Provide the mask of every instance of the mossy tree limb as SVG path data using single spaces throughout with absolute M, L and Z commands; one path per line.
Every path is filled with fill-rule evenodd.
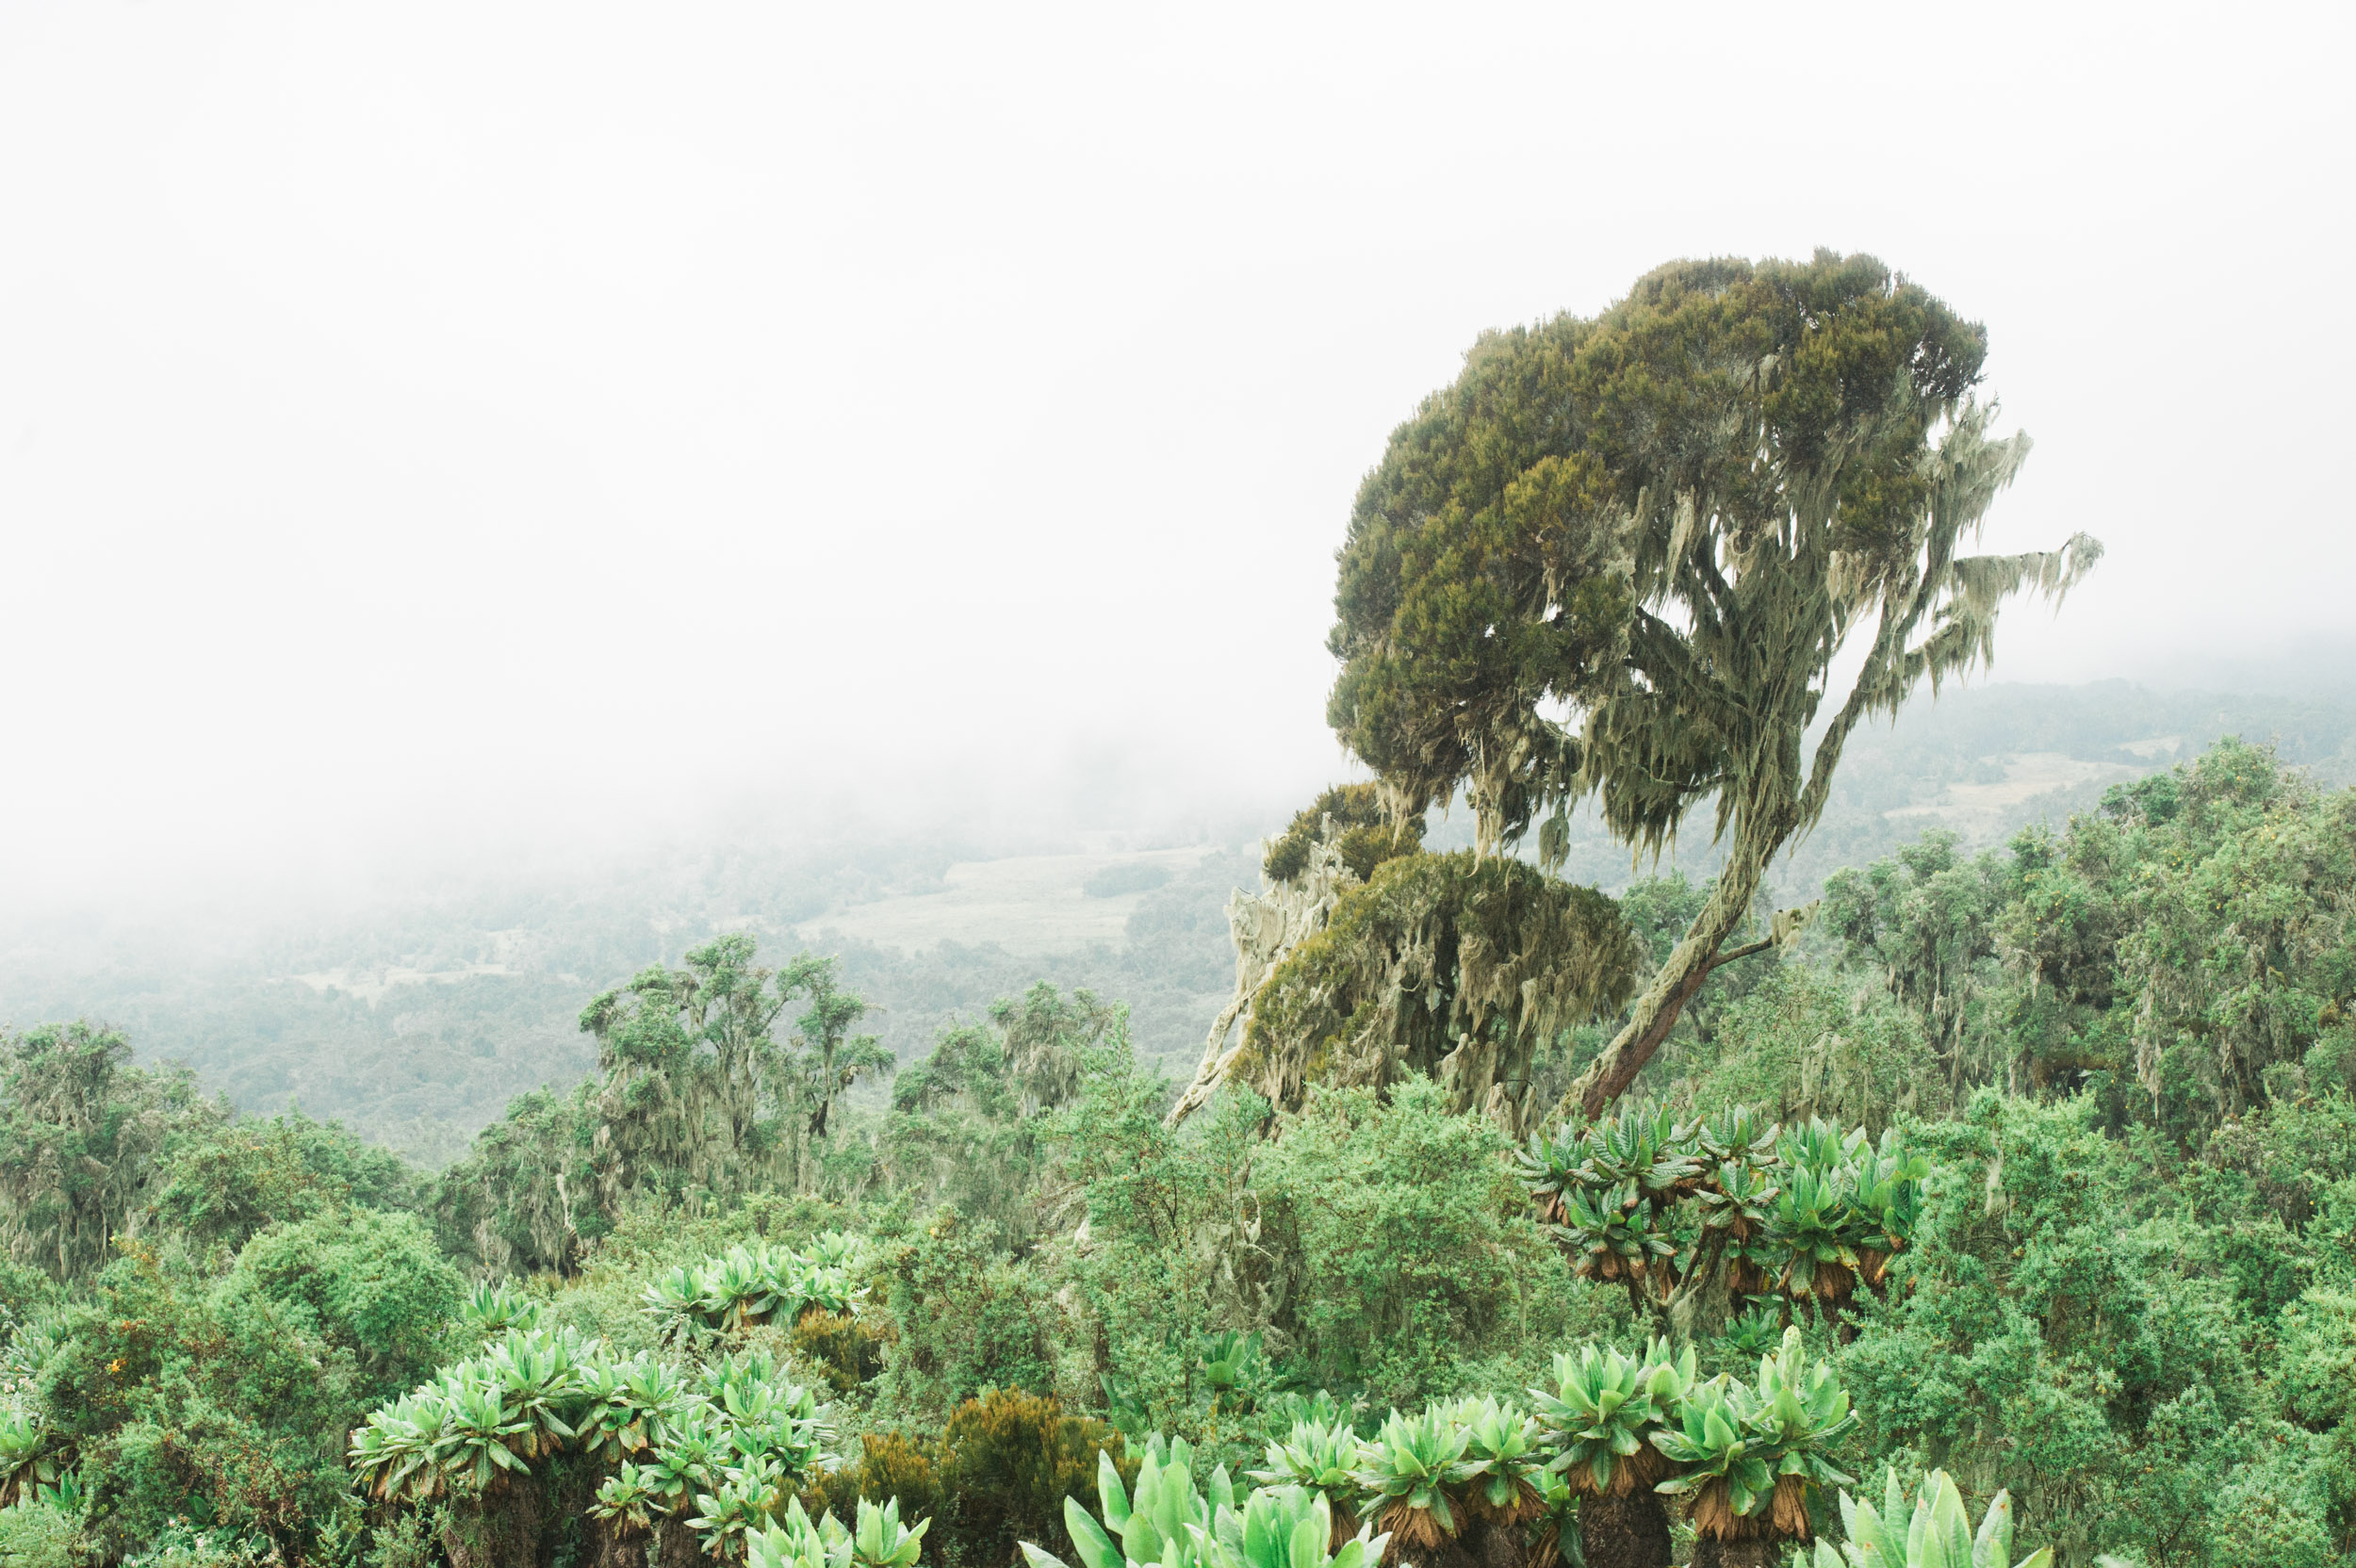
M 1605 314 L 1482 335 L 1456 384 L 1426 400 L 1362 487 L 1341 557 L 1332 648 L 1343 663 L 1328 710 L 1333 727 L 1411 814 L 1465 792 L 1485 853 L 1537 828 L 1543 860 L 1563 853 L 1571 808 L 1592 797 L 1607 828 L 1639 853 L 1667 848 L 1693 809 L 1714 801 L 1712 835 L 1728 851 L 1719 888 L 1570 1102 L 1595 1111 L 1635 1077 L 1741 921 L 1772 859 L 1822 816 L 1848 734 L 1870 713 L 1894 713 L 1911 692 L 1988 662 L 2000 605 L 2025 590 L 2058 598 L 2101 554 L 2084 533 L 2050 553 L 1958 555 L 2028 454 L 2027 437 L 1994 435 L 1995 405 L 1977 400 L 1986 332 L 1872 258 L 1820 253 L 1809 262 L 1682 261 L 1654 271 Z M 1831 666 L 1866 642 L 1855 684 L 1838 694 Z M 1810 757 L 1803 741 L 1836 701 Z

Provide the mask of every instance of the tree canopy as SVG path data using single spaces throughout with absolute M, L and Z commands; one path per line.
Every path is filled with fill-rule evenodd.
M 1728 860 L 1712 896 L 1578 1092 L 1590 1113 L 1627 1086 L 1743 917 L 1772 856 L 1822 814 L 1845 738 L 1861 719 L 1991 657 L 1998 607 L 2024 588 L 2059 596 L 2095 562 L 2101 547 L 2082 532 L 2050 553 L 1961 555 L 2029 451 L 2027 436 L 1995 434 L 1996 405 L 1977 398 L 1987 333 L 1873 258 L 1820 252 L 1808 262 L 1680 261 L 1652 271 L 1606 313 L 1483 335 L 1455 384 L 1425 400 L 1361 487 L 1341 555 L 1331 649 L 1342 662 L 1328 718 L 1409 815 L 1466 792 L 1486 849 L 1539 829 L 1541 853 L 1559 853 L 1572 807 L 1593 798 L 1612 832 L 1639 850 L 1661 850 L 1706 800 Z M 1862 641 L 1859 669 L 1845 694 L 1830 689 L 1835 656 Z

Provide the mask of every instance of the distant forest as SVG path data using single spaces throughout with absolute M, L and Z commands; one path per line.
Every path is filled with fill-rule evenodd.
M 519 1093 L 575 1083 L 594 1070 L 597 1054 L 577 1021 L 588 998 L 725 930 L 747 930 L 772 954 L 804 945 L 841 956 L 844 981 L 879 1009 L 867 1022 L 903 1064 L 923 1056 L 941 1026 L 1040 980 L 1127 1002 L 1138 1054 L 1183 1082 L 1235 976 L 1223 907 L 1232 889 L 1258 887 L 1258 851 L 1250 827 L 1137 900 L 1121 941 L 1027 956 L 985 940 L 902 952 L 825 932 L 826 915 L 884 897 L 937 890 L 953 863 L 1069 846 L 911 826 L 904 835 L 855 842 L 825 837 L 799 848 L 709 847 L 568 881 L 423 889 L 357 918 L 223 933 L 87 923 L 76 929 L 26 910 L 0 939 L 0 1023 L 84 1016 L 127 1034 L 142 1060 L 179 1059 L 244 1111 L 278 1112 L 291 1102 L 431 1167 L 448 1163 Z M 1833 870 L 1882 858 L 1932 826 L 1950 826 L 1967 850 L 2000 845 L 2020 827 L 2093 808 L 2107 786 L 2187 760 L 2222 735 L 2274 744 L 2280 759 L 2328 786 L 2356 781 L 2356 693 L 2257 695 L 2106 683 L 2080 686 L 1988 685 L 1917 699 L 1897 721 L 1862 728 L 1850 744 L 1823 823 L 1775 867 L 1773 892 L 1784 904 L 1812 898 Z M 1576 822 L 1561 875 L 1615 892 L 1647 874 L 1588 814 Z M 1700 818 L 1661 867 L 1707 876 L 1715 864 Z M 368 995 L 292 978 L 339 972 L 358 989 L 387 969 L 460 977 L 393 984 Z M 1426 845 L 1443 850 L 1471 843 L 1471 817 L 1434 811 Z M 1137 848 L 1183 841 L 1189 832 L 1142 825 Z M 1280 830 L 1292 803 L 1265 809 L 1263 832 Z

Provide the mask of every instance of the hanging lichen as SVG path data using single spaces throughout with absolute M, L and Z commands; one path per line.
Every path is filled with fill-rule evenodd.
M 1257 894 L 1235 890 L 1226 907 L 1236 960 L 1236 980 L 1230 1001 L 1212 1024 L 1199 1069 L 1167 1117 L 1173 1127 L 1205 1104 L 1225 1081 L 1241 1044 L 1227 1044 L 1239 1020 L 1248 1025 L 1251 1004 L 1281 962 L 1301 942 L 1319 930 L 1344 891 L 1362 883 L 1383 860 L 1417 852 L 1425 829 L 1421 816 L 1396 816 L 1386 809 L 1380 785 L 1359 784 L 1332 787 L 1294 818 L 1284 835 L 1266 845 L 1262 889 Z
M 1296 814 L 1284 834 L 1268 845 L 1263 863 L 1263 874 L 1271 884 L 1297 882 L 1309 868 L 1312 850 L 1319 841 L 1330 839 L 1342 864 L 1361 881 L 1366 880 L 1381 862 L 1418 851 L 1426 829 L 1420 814 L 1398 818 L 1384 809 L 1380 786 L 1368 783 L 1330 787 L 1308 808 Z
M 1298 943 L 1256 994 L 1242 1046 L 1228 1072 L 1281 1106 L 1298 1105 L 1308 1084 L 1383 1086 L 1409 1072 L 1428 1073 L 1448 1086 L 1457 1108 L 1481 1111 L 1514 1132 L 1525 1115 L 1530 1062 L 1538 1045 L 1553 1034 L 1623 1004 L 1634 987 L 1640 950 L 1613 902 L 1593 890 L 1550 878 L 1524 862 L 1459 853 L 1396 858 L 1378 866 L 1369 881 L 1343 891 L 1321 930 Z

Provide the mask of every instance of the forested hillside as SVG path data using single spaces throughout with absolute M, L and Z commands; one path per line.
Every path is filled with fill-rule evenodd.
M 2029 456 L 1978 392 L 1987 332 L 1869 256 L 1674 263 L 1602 313 L 1487 334 L 1393 436 L 1359 490 L 1337 562 L 1331 723 L 1366 776 L 1267 815 L 1266 835 L 1137 831 L 1006 844 L 976 834 L 667 858 L 537 890 L 461 887 L 369 913 L 197 936 L 27 923 L 8 961 L 25 1020 L 0 1037 L 0 1564 L 607 1568 L 2348 1568 L 2356 1555 L 2356 709 L 2341 699 L 1955 685 L 1991 661 L 2004 605 L 2063 601 L 2103 558 L 2086 532 L 2022 554 L 1972 554 L 1980 525 Z
M 41 910 L 15 910 L 0 942 L 0 1022 L 84 1016 L 123 1031 L 142 1060 L 177 1059 L 247 1112 L 276 1113 L 291 1102 L 431 1166 L 446 1163 L 517 1093 L 578 1079 L 596 1060 L 577 1015 L 594 992 L 726 930 L 751 930 L 770 951 L 801 947 L 841 955 L 849 980 L 881 1010 L 873 1027 L 903 1061 L 924 1054 L 940 1024 L 1042 979 L 1125 1000 L 1139 1052 L 1183 1077 L 1235 980 L 1224 906 L 1231 890 L 1260 884 L 1254 838 L 1282 828 L 1285 809 L 1223 809 L 1230 842 L 1198 841 L 1199 824 L 1096 834 L 891 833 L 767 849 L 744 842 L 646 855 L 600 875 L 517 871 L 444 886 L 391 889 L 365 905 L 296 919 L 61 921 Z M 1805 901 L 1837 867 L 1867 863 L 1935 825 L 1973 848 L 2000 845 L 2019 827 L 2090 808 L 2108 786 L 2184 759 L 2224 734 L 2274 743 L 2282 759 L 2327 781 L 2356 776 L 2356 694 L 2283 697 L 2107 685 L 2072 688 L 1999 685 L 1951 691 L 1854 740 L 1822 825 L 1771 874 L 1781 896 Z M 1006 908 L 985 908 L 949 938 L 844 918 L 936 903 L 953 866 L 1050 864 L 1061 882 Z M 1656 864 L 1615 843 L 1590 816 L 1579 822 L 1562 874 L 1615 892 L 1639 875 L 1682 863 L 1701 876 L 1714 864 L 1705 835 Z M 1165 879 L 1111 897 L 1088 895 L 1086 877 L 1170 853 L 1162 844 L 1194 845 Z M 1431 845 L 1470 844 L 1471 814 L 1462 805 L 1432 814 Z M 1089 940 L 1063 941 L 1072 910 L 1092 918 Z

